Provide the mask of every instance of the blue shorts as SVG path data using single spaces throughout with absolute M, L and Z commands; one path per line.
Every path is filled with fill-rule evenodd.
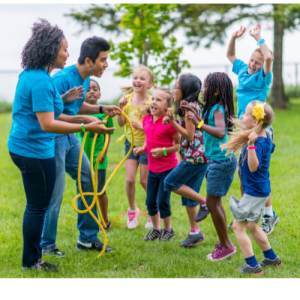
M 235 156 L 231 156 L 233 157 L 230 159 L 219 161 L 209 159 L 209 164 L 206 175 L 207 187 L 207 194 L 216 197 L 224 197 L 227 193 L 230 187 L 233 180 L 237 164 L 237 160 Z
M 146 204 L 149 216 L 153 216 L 160 212 L 160 218 L 164 219 L 171 216 L 170 195 L 172 191 L 164 191 L 164 181 L 166 177 L 173 169 L 163 172 L 159 173 L 155 173 L 150 170 L 149 171 L 147 185 L 147 193 Z
M 147 152 L 146 152 L 141 155 L 135 156 L 132 150 L 128 158 L 129 159 L 135 160 L 142 164 L 148 165 L 148 159 Z M 131 146 L 131 144 L 126 138 L 125 143 L 125 156 L 126 156 Z M 133 149 L 136 148 L 134 145 Z
M 184 160 L 183 160 L 174 168 L 170 174 L 166 177 L 164 185 L 165 190 L 169 191 L 178 190 L 182 185 L 186 185 L 192 189 L 196 192 L 199 193 L 202 183 L 204 177 L 208 168 L 208 164 L 199 163 L 197 164 L 193 164 Z M 181 197 L 183 206 L 193 207 L 199 205 L 199 203 L 184 197 Z

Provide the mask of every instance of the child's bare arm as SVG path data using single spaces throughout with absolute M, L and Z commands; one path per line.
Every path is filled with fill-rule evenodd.
M 124 116 L 120 114 L 121 115 L 117 115 L 117 120 L 120 127 L 123 127 L 125 125 L 126 121 L 126 120 Z M 119 108 L 124 112 L 125 112 L 123 108 L 124 108 L 125 104 L 126 105 L 128 101 L 126 97 L 125 96 L 121 98 L 119 102 Z
M 244 26 L 244 29 L 241 25 L 241 28 L 237 31 L 234 32 L 230 41 L 227 51 L 227 56 L 231 63 L 235 63 L 234 62 L 236 58 L 235 51 L 235 40 L 243 35 L 246 29 Z
M 260 45 L 260 48 L 265 61 L 264 64 L 263 71 L 264 69 L 264 75 L 266 75 L 271 72 L 273 59 L 273 55 L 271 54 L 270 50 L 266 44 L 265 42 Z M 261 34 L 261 25 L 259 24 L 257 24 L 257 26 L 250 30 L 249 33 L 250 35 L 254 37 L 254 38 L 257 42 L 261 40 L 262 38 L 260 32 Z
M 253 132 L 249 135 L 248 148 L 248 161 L 247 159 L 249 170 L 252 172 L 258 171 L 257 170 L 259 166 L 259 162 L 256 153 L 255 149 L 250 149 L 249 151 L 249 147 L 253 147 L 255 142 L 257 138 L 257 134 L 254 132 Z

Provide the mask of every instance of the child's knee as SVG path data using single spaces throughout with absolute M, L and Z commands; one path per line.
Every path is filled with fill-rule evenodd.
M 141 178 L 140 183 L 143 187 L 146 187 L 147 183 L 147 180 L 142 179 Z
M 133 186 L 131 185 L 135 185 L 136 181 L 134 178 L 126 178 L 126 185 Z
M 257 222 L 251 222 L 247 224 L 247 229 L 251 232 L 255 232 L 258 228 L 259 230 L 259 226 Z

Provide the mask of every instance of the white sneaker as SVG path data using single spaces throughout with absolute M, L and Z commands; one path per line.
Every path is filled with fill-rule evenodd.
M 153 228 L 153 224 L 150 217 L 149 218 L 145 226 L 146 229 L 152 229 Z
M 127 215 L 128 213 L 127 221 L 127 225 L 128 229 L 135 229 L 139 224 L 138 217 L 140 213 L 140 211 L 137 206 L 136 209 L 134 212 L 129 212 L 129 210 L 128 208 Z

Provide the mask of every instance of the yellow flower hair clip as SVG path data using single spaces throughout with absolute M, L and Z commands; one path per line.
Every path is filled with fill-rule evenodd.
M 252 114 L 257 120 L 258 121 L 262 123 L 264 122 L 260 120 L 263 120 L 265 115 L 264 111 L 264 107 L 266 103 L 257 103 L 255 107 L 253 108 L 253 112 Z

